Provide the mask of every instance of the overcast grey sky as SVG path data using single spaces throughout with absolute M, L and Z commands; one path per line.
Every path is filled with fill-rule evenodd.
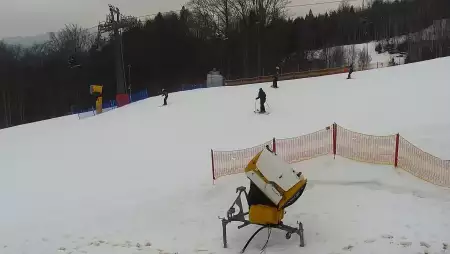
M 65 25 L 63 24 L 76 23 L 84 27 L 91 27 L 96 25 L 100 21 L 104 20 L 108 11 L 108 4 L 113 4 L 120 8 L 122 13 L 129 15 L 138 16 L 173 10 L 179 10 L 188 0 L 0 0 L 0 38 L 20 36 L 32 36 L 53 31 L 57 31 Z M 312 9 L 314 13 L 323 12 L 327 10 L 337 8 L 338 4 L 333 3 L 321 5 L 289 8 L 291 15 L 303 15 Z M 334 1 L 332 0 L 291 0 L 291 5 Z M 353 0 L 350 4 L 360 6 L 362 0 Z

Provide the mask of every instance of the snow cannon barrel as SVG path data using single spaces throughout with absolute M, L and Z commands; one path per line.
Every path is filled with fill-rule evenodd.
M 90 88 L 90 94 L 95 96 L 97 97 L 102 95 L 103 86 L 101 85 L 91 85 Z
M 248 199 L 249 207 L 250 205 L 249 218 L 252 223 L 265 225 L 270 224 L 276 225 L 280 223 L 283 218 L 284 213 L 284 209 L 294 204 L 303 193 L 307 183 L 307 179 L 303 176 L 301 172 L 297 172 L 287 163 L 275 154 L 266 148 L 255 156 L 246 167 L 245 172 L 251 183 Z

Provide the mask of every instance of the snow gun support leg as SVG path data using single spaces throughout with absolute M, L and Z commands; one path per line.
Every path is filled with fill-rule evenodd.
M 262 226 L 249 240 L 244 248 L 242 252 L 243 252 L 249 243 L 258 232 L 264 228 L 276 228 L 281 230 L 286 231 L 286 239 L 290 239 L 293 234 L 298 234 L 300 239 L 300 248 L 305 246 L 304 240 L 303 225 L 301 222 L 297 222 L 298 228 L 293 227 L 285 225 L 281 222 L 280 224 L 274 225 L 265 225 L 255 224 L 246 219 L 245 216 L 249 215 L 249 212 L 244 212 L 242 205 L 242 194 L 244 194 L 247 200 L 249 194 L 246 192 L 246 188 L 241 186 L 237 188 L 236 192 L 238 193 L 238 196 L 231 206 L 227 212 L 227 218 L 220 218 L 222 222 L 223 234 L 223 244 L 224 248 L 228 248 L 227 241 L 227 233 L 226 228 L 229 223 L 234 222 L 242 222 L 243 224 L 239 225 L 238 229 L 245 227 L 252 224 Z M 235 205 L 239 208 L 239 212 L 236 213 Z
M 248 194 L 245 187 L 241 186 L 236 189 L 238 196 L 229 209 L 228 208 L 227 214 L 227 218 L 218 218 L 222 220 L 223 234 L 223 242 L 224 248 L 227 248 L 227 239 L 226 228 L 229 223 L 234 222 L 243 222 L 243 224 L 239 226 L 238 225 L 238 229 L 242 228 L 250 224 L 252 224 L 247 219 L 246 221 L 245 216 L 249 214 L 249 212 L 244 212 L 242 205 L 242 194 L 244 193 L 246 200 L 248 196 Z M 237 214 L 235 206 L 239 207 L 239 211 Z
M 273 226 L 273 228 L 277 228 L 279 229 L 287 232 L 286 235 L 286 239 L 290 240 L 289 239 L 291 238 L 292 234 L 298 234 L 300 239 L 300 247 L 304 247 L 305 246 L 304 242 L 303 225 L 301 222 L 297 222 L 298 226 L 298 228 L 296 228 L 289 226 L 285 225 L 282 223 L 278 225 Z

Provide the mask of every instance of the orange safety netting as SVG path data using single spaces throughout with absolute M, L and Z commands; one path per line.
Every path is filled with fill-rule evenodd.
M 270 148 L 273 149 L 273 141 L 269 141 L 265 143 L 251 148 L 241 150 L 229 151 L 212 151 L 213 174 L 214 180 L 222 176 L 236 174 L 244 172 L 245 168 L 253 157 L 264 149 L 268 144 Z
M 276 150 L 277 154 L 281 156 L 285 161 L 289 163 L 293 163 L 314 158 L 320 156 L 332 153 L 333 151 L 332 128 L 328 126 L 328 128 L 309 134 L 293 138 L 283 139 L 276 139 Z
M 443 160 L 423 151 L 410 143 L 399 135 L 381 136 L 366 135 L 348 130 L 334 123 L 333 126 L 316 132 L 299 137 L 269 141 L 263 144 L 247 149 L 232 151 L 211 151 L 213 176 L 214 179 L 224 176 L 233 174 L 242 173 L 249 162 L 255 155 L 264 149 L 267 145 L 286 161 L 292 163 L 298 162 L 329 154 L 335 154 L 353 160 L 375 164 L 385 164 L 397 166 L 417 177 L 433 184 L 446 187 L 450 187 L 450 161 Z
M 351 131 L 337 125 L 336 142 L 336 155 L 338 155 L 350 159 L 358 161 L 376 164 L 385 164 L 394 165 L 395 159 L 395 153 L 396 135 L 384 136 L 375 136 L 363 134 Z
M 446 187 L 450 187 L 450 162 L 443 160 L 423 151 L 412 144 L 405 139 L 400 136 L 399 145 L 399 149 L 398 166 L 408 172 L 417 177 L 421 179 L 429 182 L 433 184 Z

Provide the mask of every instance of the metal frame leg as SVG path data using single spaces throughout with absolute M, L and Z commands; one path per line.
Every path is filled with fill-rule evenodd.
M 304 233 L 303 224 L 300 222 L 298 222 L 299 226 L 298 232 L 300 239 L 300 247 L 304 247 L 305 246 L 304 237 Z
M 244 217 L 250 213 L 243 211 L 242 202 L 242 192 L 247 199 L 248 195 L 245 187 L 239 187 L 236 191 L 238 194 L 238 196 L 231 206 L 227 212 L 226 218 L 218 218 L 222 220 L 223 238 L 223 244 L 224 248 L 228 248 L 227 239 L 227 225 L 232 222 L 242 222 L 243 224 L 238 226 L 238 230 L 253 223 L 252 223 Z M 298 234 L 300 239 L 300 247 L 305 247 L 303 223 L 297 221 L 298 227 L 296 228 L 285 225 L 281 223 L 277 225 L 260 225 L 260 226 L 280 229 L 286 232 L 286 239 L 290 239 L 292 234 Z M 239 212 L 236 212 L 235 206 L 239 207 Z M 259 225 L 258 223 L 253 225 Z
M 222 219 L 223 235 L 223 244 L 224 248 L 227 248 L 227 234 L 226 229 L 228 222 L 226 219 Z
M 223 244 L 224 248 L 227 248 L 227 237 L 226 228 L 229 223 L 234 221 L 238 222 L 242 222 L 245 224 L 238 226 L 239 229 L 246 226 L 250 224 L 250 222 L 245 219 L 245 216 L 248 215 L 248 211 L 244 213 L 243 209 L 242 200 L 242 196 L 243 192 L 247 200 L 248 195 L 246 191 L 246 188 L 241 186 L 236 189 L 236 193 L 238 193 L 237 197 L 227 212 L 227 218 L 218 218 L 222 220 L 223 236 Z M 237 206 L 239 210 L 236 214 L 236 210 L 235 206 Z

